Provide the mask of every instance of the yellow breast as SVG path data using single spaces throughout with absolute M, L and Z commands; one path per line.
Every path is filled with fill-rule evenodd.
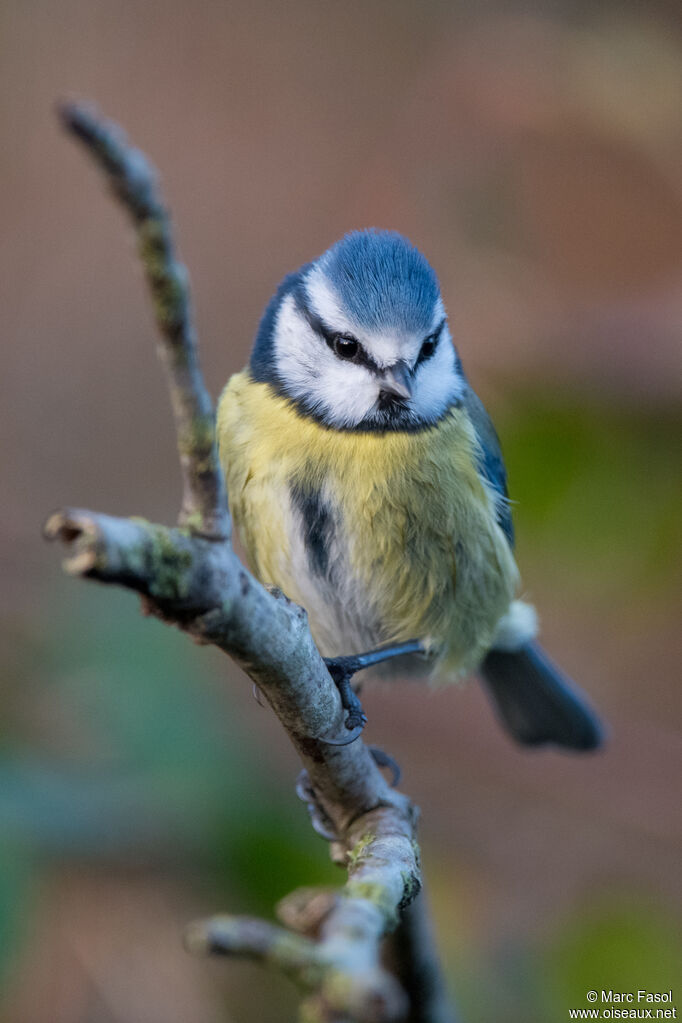
M 419 638 L 438 654 L 439 669 L 451 676 L 466 673 L 478 665 L 490 646 L 496 623 L 508 608 L 517 584 L 517 569 L 507 541 L 496 522 L 493 497 L 476 470 L 476 438 L 466 412 L 454 408 L 435 427 L 417 432 L 362 433 L 329 429 L 298 413 L 288 401 L 275 395 L 269 385 L 252 381 L 247 371 L 232 377 L 219 403 L 218 436 L 232 512 L 253 571 L 264 582 L 276 585 L 307 609 L 316 641 L 324 654 L 355 653 L 365 645 Z M 321 551 L 321 563 L 312 563 L 301 532 L 300 507 L 291 494 L 313 494 L 326 512 L 328 551 Z

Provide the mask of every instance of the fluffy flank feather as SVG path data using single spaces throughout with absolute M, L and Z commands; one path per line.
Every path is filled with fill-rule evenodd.
M 508 610 L 498 623 L 493 642 L 493 646 L 495 650 L 510 652 L 520 649 L 536 637 L 538 633 L 538 619 L 536 610 L 532 605 L 520 600 L 514 600 Z

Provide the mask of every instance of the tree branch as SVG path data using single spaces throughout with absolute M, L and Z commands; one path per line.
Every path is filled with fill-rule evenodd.
M 397 982 L 380 965 L 379 953 L 381 937 L 398 923 L 400 912 L 410 901 L 419 885 L 419 872 L 411 822 L 384 808 L 378 808 L 354 822 L 347 835 L 347 842 L 352 843 L 346 857 L 348 865 L 348 882 L 335 897 L 320 901 L 320 916 L 308 914 L 306 928 L 318 931 L 319 941 L 291 935 L 289 931 L 246 918 L 221 916 L 190 927 L 186 937 L 187 945 L 192 951 L 247 955 L 277 966 L 315 994 L 307 1004 L 309 1018 L 336 1019 L 339 1012 L 361 1022 L 402 1020 L 408 1010 L 407 998 Z M 307 893 L 309 906 L 318 894 L 313 890 Z
M 196 334 L 192 313 L 187 269 L 176 258 L 169 213 L 162 199 L 157 172 L 142 152 L 130 146 L 119 126 L 100 117 L 92 105 L 84 103 L 62 103 L 57 110 L 64 126 L 85 145 L 89 153 L 105 173 L 113 193 L 128 212 L 135 226 L 139 253 L 152 295 L 156 319 L 162 339 L 159 352 L 166 369 L 175 422 L 183 485 L 183 493 L 180 522 L 194 533 L 218 539 L 229 537 L 230 523 L 225 490 L 215 442 L 213 408 L 199 365 Z
M 456 1023 L 456 1017 L 449 999 L 443 975 L 440 969 L 426 894 L 423 889 L 405 909 L 395 932 L 390 936 L 391 964 L 400 978 L 408 997 L 410 1006 L 409 1023 Z
M 247 955 L 275 965 L 295 979 L 310 995 L 301 1010 L 306 1021 L 392 1021 L 404 1018 L 408 1001 L 398 982 L 380 963 L 380 942 L 404 917 L 404 911 L 419 892 L 421 881 L 416 834 L 417 810 L 406 796 L 389 787 L 361 738 L 350 743 L 338 692 L 313 641 L 305 612 L 277 590 L 264 588 L 241 564 L 230 544 L 230 520 L 221 469 L 217 458 L 212 407 L 199 367 L 186 272 L 175 256 L 168 214 L 160 195 L 157 174 L 143 154 L 129 146 L 118 126 L 101 119 L 88 104 L 65 104 L 59 109 L 63 123 L 102 167 L 114 192 L 133 219 L 162 337 L 160 352 L 168 373 L 184 487 L 179 523 L 175 528 L 78 509 L 57 511 L 46 521 L 45 536 L 66 546 L 65 570 L 73 575 L 127 587 L 142 596 L 145 610 L 228 653 L 257 684 L 289 735 L 306 771 L 305 789 L 333 831 L 332 855 L 348 867 L 348 882 L 337 895 L 317 900 L 314 921 L 316 938 L 300 936 L 291 920 L 289 931 L 261 921 L 223 916 L 190 926 L 186 944 L 193 950 Z M 445 1016 L 422 1014 L 419 1023 L 443 1023 Z M 429 955 L 428 970 L 437 971 L 437 961 Z

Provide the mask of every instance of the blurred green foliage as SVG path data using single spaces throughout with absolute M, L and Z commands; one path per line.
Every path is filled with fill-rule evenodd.
M 460 948 L 452 979 L 454 993 L 466 1023 L 525 1023 L 536 1020 L 551 1023 L 567 1020 L 569 1009 L 590 1007 L 585 995 L 592 990 L 636 991 L 640 988 L 655 992 L 664 992 L 675 986 L 682 960 L 682 936 L 673 916 L 652 900 L 648 900 L 640 893 L 623 892 L 608 898 L 600 895 L 596 903 L 585 903 L 568 917 L 557 920 L 527 947 L 514 942 L 499 943 L 487 951 L 472 946 Z
M 517 507 L 515 517 L 523 555 L 521 559 L 552 557 L 553 564 L 572 567 L 563 580 L 583 586 L 586 575 L 594 588 L 616 590 L 628 584 L 653 590 L 669 587 L 676 579 L 676 568 L 669 552 L 680 549 L 682 538 L 682 416 L 679 409 L 610 405 L 600 398 L 589 401 L 584 394 L 516 392 L 511 390 L 510 406 L 514 409 L 499 423 L 509 475 L 511 496 Z
M 17 846 L 0 838 L 0 991 L 2 991 L 3 980 L 14 959 L 19 953 L 28 928 L 28 920 L 36 890 L 36 881 L 34 859 L 29 850 Z
M 606 899 L 602 896 L 597 905 L 587 904 L 568 921 L 563 922 L 561 930 L 538 958 L 537 975 L 547 1018 L 567 1019 L 568 1009 L 587 1007 L 585 996 L 589 990 L 628 992 L 644 989 L 650 992 L 665 992 L 675 985 L 682 961 L 682 934 L 671 915 L 661 907 L 629 893 L 623 893 L 618 897 Z M 679 989 L 672 994 L 679 996 Z

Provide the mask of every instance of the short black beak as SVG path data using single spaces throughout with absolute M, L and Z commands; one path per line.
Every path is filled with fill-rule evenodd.
M 406 400 L 410 398 L 412 394 L 412 382 L 409 368 L 405 362 L 399 362 L 383 371 L 380 376 L 380 386 L 381 394 Z

